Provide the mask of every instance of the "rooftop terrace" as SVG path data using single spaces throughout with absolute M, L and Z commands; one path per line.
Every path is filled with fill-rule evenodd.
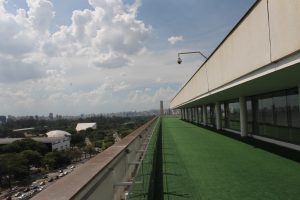
M 300 164 L 295 162 L 233 139 L 182 121 L 175 118 L 162 118 L 163 158 L 164 162 L 163 166 L 164 172 L 164 199 L 180 199 L 185 196 L 189 199 L 272 199 L 299 199 L 300 193 Z
M 156 184 L 163 179 L 163 186 L 160 191 L 155 191 L 156 193 L 162 192 L 161 197 L 155 199 L 220 199 L 224 200 L 243 199 L 299 199 L 300 193 L 300 165 L 299 163 L 271 153 L 242 142 L 180 120 L 176 118 L 162 117 L 161 132 L 161 146 L 162 162 L 156 169 L 162 171 L 160 180 L 155 180 Z M 138 191 L 133 188 L 132 192 L 136 194 L 130 199 L 142 199 L 141 195 L 138 195 Z M 159 161 L 158 157 L 155 161 Z

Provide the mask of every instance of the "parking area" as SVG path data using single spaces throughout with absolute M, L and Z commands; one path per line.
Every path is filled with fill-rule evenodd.
M 25 200 L 29 199 L 38 193 L 45 189 L 54 182 L 59 179 L 64 177 L 73 172 L 74 169 L 83 163 L 81 162 L 82 163 L 73 164 L 66 167 L 65 168 L 50 172 L 45 175 L 41 178 L 36 180 L 29 185 L 25 187 L 20 187 L 16 186 L 14 187 L 10 190 L 3 191 L 1 194 L 0 199 L 15 200 Z

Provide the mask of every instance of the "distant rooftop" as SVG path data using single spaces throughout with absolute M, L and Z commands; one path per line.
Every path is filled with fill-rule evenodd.
M 47 137 L 66 137 L 71 136 L 71 134 L 65 131 L 59 130 L 52 130 L 54 131 L 50 131 L 46 133 Z
M 76 131 L 78 132 L 82 130 L 85 130 L 89 128 L 96 129 L 96 123 L 94 122 L 90 122 L 92 123 L 78 123 L 76 127 Z
M 36 128 L 23 128 L 21 129 L 14 129 L 13 132 L 19 132 L 23 131 L 34 130 Z

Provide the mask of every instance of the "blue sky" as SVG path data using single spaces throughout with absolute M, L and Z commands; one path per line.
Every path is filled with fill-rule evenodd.
M 251 6 L 255 0 L 192 0 L 188 1 L 180 0 L 88 0 L 29 0 L 25 1 L 15 0 L 0 0 L 0 77 L 0 101 L 1 105 L 0 114 L 25 115 L 46 115 L 50 112 L 65 115 L 76 115 L 82 113 L 100 113 L 141 110 L 147 110 L 159 107 L 159 100 L 164 100 L 166 105 L 182 86 L 203 62 L 202 58 L 194 55 L 185 56 L 183 65 L 176 65 L 177 53 L 183 51 L 200 50 L 207 55 L 211 53 L 233 27 Z

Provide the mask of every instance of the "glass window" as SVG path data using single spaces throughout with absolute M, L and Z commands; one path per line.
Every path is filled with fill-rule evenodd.
M 259 112 L 258 116 L 258 120 L 260 123 L 269 124 L 273 124 L 273 102 L 272 97 L 268 96 L 264 96 L 259 99 L 258 102 L 258 112 Z
M 193 114 L 193 120 L 196 124 L 198 116 L 197 113 L 198 115 L 197 110 L 197 109 L 195 106 L 193 109 L 194 116 Z
M 293 88 L 295 89 L 284 90 L 261 96 L 256 96 L 252 103 L 254 113 L 253 114 L 253 134 L 263 135 L 264 136 L 277 139 L 283 141 L 299 144 L 300 140 L 300 120 L 299 101 L 298 88 Z
M 288 126 L 287 108 L 287 100 L 285 91 L 281 91 L 283 92 L 275 93 L 273 98 L 274 110 L 275 124 L 281 126 Z
M 225 116 L 226 118 L 225 113 L 225 104 L 223 103 L 220 104 L 221 115 L 221 119 L 222 127 L 226 127 L 225 122 Z
M 249 100 L 248 98 L 246 102 L 247 110 L 247 122 L 248 120 L 247 128 L 248 133 L 252 133 L 253 131 L 253 111 L 252 100 L 250 97 Z
M 239 102 L 238 100 L 234 100 L 225 103 L 225 127 L 231 129 L 239 131 L 240 129 L 240 109 Z
M 202 108 L 201 105 L 198 109 L 199 118 L 199 122 L 203 122 L 203 117 Z
M 296 89 L 288 91 L 287 100 L 287 104 L 289 108 L 290 114 L 289 116 L 290 120 L 290 124 L 292 127 L 296 127 L 300 128 L 300 118 L 299 101 L 299 95 L 297 89 L 296 87 Z
M 214 104 L 209 104 L 211 105 L 207 105 L 207 124 L 215 126 L 215 115 Z
M 210 106 L 208 104 L 206 107 L 206 112 L 207 124 L 211 124 L 211 118 L 210 114 L 211 114 Z

